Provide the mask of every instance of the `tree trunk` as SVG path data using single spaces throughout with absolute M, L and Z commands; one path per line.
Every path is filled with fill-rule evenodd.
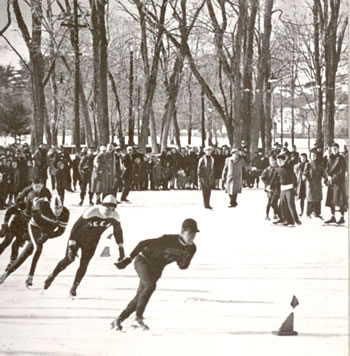
M 134 120 L 133 107 L 134 84 L 133 63 L 133 51 L 130 51 L 130 64 L 129 69 L 130 67 L 129 78 L 129 98 L 128 119 L 128 145 L 133 147 L 134 143 L 134 128 L 135 124 Z M 137 143 L 140 144 L 140 142 Z
M 169 86 L 167 89 L 167 101 L 165 105 L 164 112 L 162 119 L 161 145 L 161 151 L 167 147 L 167 143 L 168 139 L 170 123 L 176 109 L 176 103 L 179 91 L 182 78 L 183 60 L 183 56 L 177 56 L 174 64 L 172 73 L 169 82 Z
M 151 135 L 152 149 L 152 153 L 159 153 L 159 149 L 157 139 L 157 135 L 155 119 L 154 112 L 153 108 L 152 107 L 151 114 L 151 129 L 150 127 Z
M 94 83 L 95 91 L 94 93 L 97 117 L 96 118 L 97 124 L 97 145 L 104 145 L 108 143 L 109 139 L 109 129 L 108 106 L 107 74 L 108 70 L 107 57 L 107 43 L 105 23 L 105 7 L 108 1 L 104 0 L 90 0 L 92 25 L 93 50 L 94 72 Z
M 31 85 L 33 104 L 33 121 L 31 141 L 31 145 L 33 150 L 43 141 L 44 128 L 46 123 L 45 121 L 47 117 L 45 98 L 43 79 L 44 81 L 44 63 L 41 51 L 42 29 L 41 18 L 42 20 L 42 9 L 41 0 L 31 0 L 32 28 L 32 35 L 31 37 L 25 23 L 17 0 L 13 0 L 12 4 L 17 23 L 29 52 L 31 75 Z
M 256 15 L 257 13 L 259 3 L 258 0 L 251 0 L 251 7 L 248 27 L 247 32 L 247 43 L 244 54 L 243 63 L 243 76 L 242 80 L 243 84 L 243 91 L 242 108 L 240 116 L 240 126 L 242 127 L 242 131 L 241 138 L 245 140 L 249 148 L 250 142 L 251 125 L 252 111 L 253 94 L 252 79 L 252 69 L 253 51 L 255 28 Z M 236 122 L 239 120 L 237 118 Z
M 251 131 L 252 135 L 251 134 L 252 139 L 250 145 L 250 152 L 256 152 L 258 147 L 259 137 L 259 132 L 261 128 L 262 117 L 264 108 L 263 107 L 263 98 L 264 84 L 267 79 L 268 69 L 269 64 L 270 46 L 270 39 L 272 27 L 271 22 L 272 11 L 273 5 L 273 0 L 266 0 L 265 4 L 264 25 L 264 29 L 261 49 L 262 47 L 261 55 L 259 59 L 258 70 L 256 85 L 256 93 L 254 109 L 254 121 L 252 121 Z
M 180 132 L 177 120 L 177 110 L 175 109 L 173 113 L 173 120 L 174 130 L 174 134 L 176 145 L 180 148 L 181 148 L 180 133 Z
M 272 122 L 272 118 L 273 112 L 272 114 L 271 110 L 272 94 L 273 96 L 271 85 L 268 80 L 267 80 L 265 84 L 266 89 L 265 94 L 265 98 L 264 102 L 265 102 L 264 108 L 265 120 L 265 139 L 263 143 L 264 154 L 265 153 L 270 152 L 272 148 L 272 131 L 273 127 Z

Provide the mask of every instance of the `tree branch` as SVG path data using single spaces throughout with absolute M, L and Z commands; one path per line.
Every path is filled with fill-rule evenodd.
M 10 4 L 11 0 L 7 0 L 7 24 L 3 27 L 4 28 L 0 30 L 0 36 L 2 36 L 6 31 L 10 25 L 11 23 L 11 19 Z

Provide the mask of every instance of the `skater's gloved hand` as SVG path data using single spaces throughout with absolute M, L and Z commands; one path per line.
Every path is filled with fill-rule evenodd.
M 125 254 L 123 246 L 119 246 L 119 257 L 118 262 L 122 261 L 125 257 Z
M 129 257 L 125 258 L 121 261 L 120 262 L 114 263 L 117 268 L 119 269 L 123 269 L 127 267 L 132 261 L 133 260 Z

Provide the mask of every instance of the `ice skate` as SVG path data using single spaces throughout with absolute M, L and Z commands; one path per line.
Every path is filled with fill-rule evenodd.
M 122 320 L 119 318 L 115 319 L 111 324 L 111 329 L 116 329 L 114 330 L 122 331 L 123 327 L 122 326 Z
M 7 272 L 3 273 L 0 277 L 0 284 L 4 283 L 4 282 L 9 275 L 9 274 L 10 273 Z
M 144 323 L 143 318 L 136 318 L 133 324 L 132 323 L 132 327 L 133 329 L 137 329 L 139 328 L 143 330 L 149 330 L 149 327 Z
M 29 288 L 33 285 L 33 276 L 30 276 L 30 274 L 27 278 L 27 280 L 25 282 L 26 287 Z
M 47 277 L 47 278 L 44 283 L 44 290 L 48 289 L 52 283 L 55 277 L 51 274 Z
M 78 285 L 79 284 L 73 284 L 73 286 L 71 288 L 69 295 L 72 299 L 73 298 L 77 296 L 77 290 L 76 292 Z

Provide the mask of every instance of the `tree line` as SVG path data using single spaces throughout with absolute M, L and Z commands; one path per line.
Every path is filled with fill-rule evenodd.
M 223 127 L 232 146 L 244 139 L 252 151 L 256 151 L 260 141 L 264 150 L 270 150 L 272 145 L 273 109 L 271 105 L 274 88 L 282 83 L 289 91 L 293 100 L 304 79 L 314 83 L 315 95 L 314 113 L 317 124 L 317 140 L 325 145 L 334 141 L 335 92 L 338 69 L 346 63 L 347 39 L 345 35 L 348 21 L 346 4 L 339 0 L 306 0 L 301 9 L 297 7 L 287 13 L 281 8 L 280 0 L 102 0 L 34 0 L 23 2 L 7 0 L 7 22 L 0 32 L 1 37 L 20 59 L 22 69 L 27 75 L 31 101 L 32 129 L 32 144 L 34 148 L 45 138 L 48 144 L 56 144 L 59 131 L 64 135 L 66 128 L 71 128 L 77 149 L 83 141 L 92 147 L 118 140 L 121 145 L 133 144 L 137 135 L 141 151 L 145 151 L 150 139 L 153 152 L 158 152 L 168 145 L 169 135 L 173 136 L 176 144 L 180 145 L 179 133 L 182 128 L 187 128 L 189 144 L 193 128 L 201 130 L 204 145 L 205 134 L 210 144 Z M 18 53 L 15 44 L 8 40 L 7 34 L 15 22 L 27 48 L 27 53 Z M 30 7 L 31 20 L 26 19 L 22 12 L 25 6 Z

